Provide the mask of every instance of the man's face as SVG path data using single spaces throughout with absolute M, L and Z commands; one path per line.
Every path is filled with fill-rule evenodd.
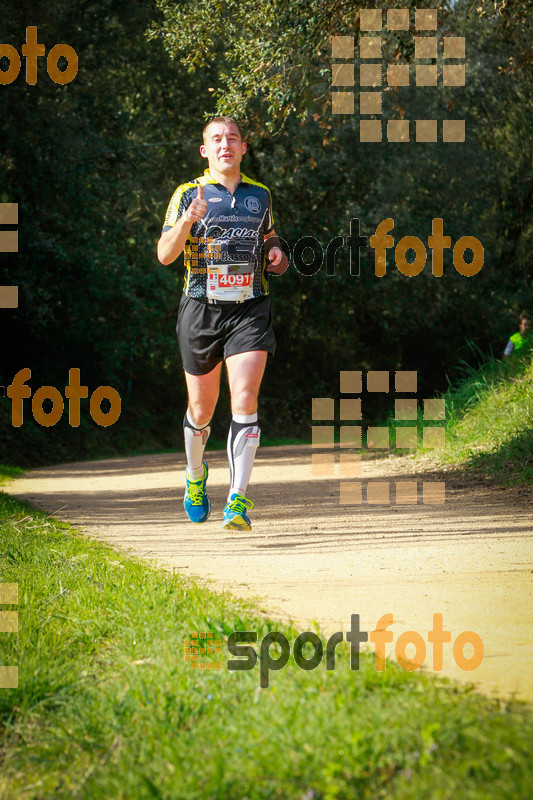
M 526 338 L 528 335 L 530 328 L 530 320 L 526 319 L 522 319 L 519 324 L 519 329 L 522 336 L 522 338 Z
M 243 156 L 246 151 L 246 143 L 242 142 L 239 132 L 234 124 L 220 123 L 213 123 L 206 129 L 204 144 L 200 146 L 200 152 L 202 156 L 208 159 L 209 167 L 217 170 L 222 173 L 230 173 L 238 171 Z

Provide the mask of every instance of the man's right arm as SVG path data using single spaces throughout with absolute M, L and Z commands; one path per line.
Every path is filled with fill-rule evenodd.
M 163 232 L 158 243 L 157 253 L 160 263 L 167 265 L 172 263 L 176 260 L 183 250 L 193 224 L 203 218 L 207 210 L 207 203 L 203 198 L 203 187 L 199 184 L 197 197 L 193 199 L 189 206 L 179 218 L 173 227 L 168 230 Z
M 166 265 L 170 264 L 176 260 L 183 250 L 191 229 L 193 223 L 186 218 L 186 211 L 178 220 L 174 226 L 168 230 L 162 233 L 157 248 L 157 253 L 160 263 Z

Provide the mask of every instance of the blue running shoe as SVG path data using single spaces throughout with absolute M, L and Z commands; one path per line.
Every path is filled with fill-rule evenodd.
M 208 467 L 206 462 L 203 462 L 204 470 L 204 477 L 196 481 L 189 481 L 186 471 L 186 488 L 183 502 L 185 510 L 191 522 L 196 523 L 202 523 L 206 521 L 210 515 L 211 503 L 206 491 L 206 483 L 208 475 Z
M 246 510 L 254 506 L 253 502 L 245 498 L 242 494 L 234 493 L 225 507 L 223 513 L 224 517 L 223 528 L 234 530 L 251 530 L 251 522 L 249 518 L 246 514 Z

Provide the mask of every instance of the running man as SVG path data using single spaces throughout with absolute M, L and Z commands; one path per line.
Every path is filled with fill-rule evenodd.
M 519 317 L 519 331 L 510 337 L 504 351 L 504 358 L 507 359 L 512 355 L 519 352 L 521 356 L 527 351 L 527 347 L 533 343 L 533 339 L 531 339 L 531 333 L 530 329 L 531 325 L 531 320 L 529 315 L 524 311 Z
M 260 436 L 257 411 L 259 390 L 268 355 L 275 353 L 275 337 L 272 328 L 267 272 L 283 273 L 289 264 L 274 231 L 270 192 L 266 186 L 250 179 L 240 172 L 240 165 L 247 148 L 237 122 L 229 117 L 217 117 L 205 125 L 200 153 L 210 164 L 202 176 L 179 186 L 170 200 L 158 248 L 158 260 L 165 265 L 171 264 L 184 251 L 185 271 L 184 289 L 178 313 L 177 334 L 188 392 L 188 407 L 183 423 L 187 464 L 184 509 L 193 523 L 204 523 L 209 517 L 211 505 L 206 489 L 208 466 L 203 457 L 219 393 L 222 362 L 226 364 L 231 397 L 232 420 L 228 437 L 228 453 L 231 485 L 223 515 L 223 529 L 251 530 L 251 523 L 246 511 L 253 506 L 246 493 Z

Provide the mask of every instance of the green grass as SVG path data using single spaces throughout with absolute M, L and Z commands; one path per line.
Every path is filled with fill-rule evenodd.
M 5 465 L 0 465 L 0 485 L 3 485 L 9 481 L 13 478 L 19 475 L 23 474 L 24 470 L 18 467 Z
M 454 384 L 443 395 L 446 411 L 446 444 L 443 450 L 422 447 L 422 432 L 425 426 L 423 407 L 419 401 L 417 421 L 418 444 L 412 466 L 416 471 L 417 461 L 426 465 L 428 455 L 433 466 L 471 470 L 503 485 L 533 483 L 533 356 L 529 356 L 502 361 L 484 355 L 474 348 L 481 365 L 475 368 L 463 363 L 463 377 Z M 415 422 L 399 422 L 391 415 L 383 424 L 392 429 L 404 426 L 411 427 Z M 391 448 L 396 455 L 405 455 L 406 450 Z M 390 441 L 395 441 L 395 432 L 390 430 Z M 437 422 L 431 425 L 444 425 Z
M 508 362 L 486 358 L 478 369 L 466 368 L 464 379 L 446 393 L 447 429 L 447 442 L 442 461 L 447 464 L 453 463 L 477 470 L 486 476 L 505 484 L 529 483 L 533 482 L 533 358 L 530 356 L 512 359 Z
M 0 635 L 0 664 L 19 664 L 19 688 L 0 690 L 0 799 L 7 800 L 103 799 L 226 800 L 342 800 L 346 798 L 527 798 L 533 784 L 533 717 L 525 705 L 480 697 L 472 691 L 426 674 L 405 672 L 393 663 L 377 674 L 371 656 L 363 656 L 360 671 L 351 671 L 346 651 L 339 651 L 336 670 L 327 672 L 323 663 L 313 671 L 302 671 L 291 660 L 285 669 L 270 674 L 270 689 L 259 689 L 259 664 L 254 670 L 233 672 L 224 668 L 229 655 L 223 646 L 222 670 L 197 671 L 183 660 L 183 642 L 193 631 L 208 630 L 221 639 L 234 630 L 257 630 L 259 643 L 268 630 L 281 630 L 292 643 L 298 631 L 264 617 L 251 604 L 201 588 L 189 579 L 152 568 L 6 496 L 0 494 L 0 581 L 19 583 L 19 633 Z

